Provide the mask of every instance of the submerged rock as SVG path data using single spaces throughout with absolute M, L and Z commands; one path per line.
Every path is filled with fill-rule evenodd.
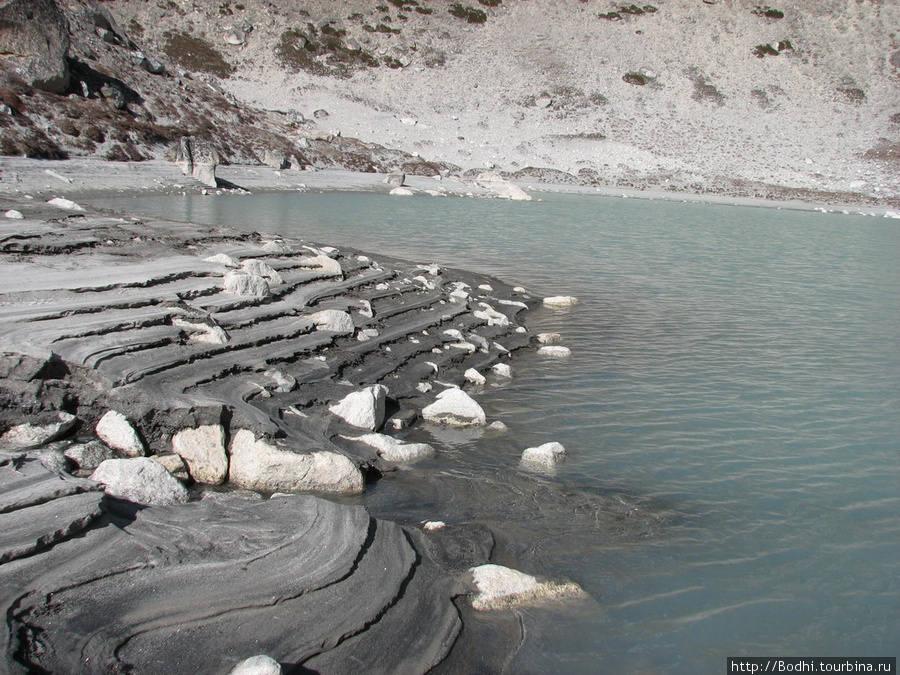
M 372 433 L 357 437 L 344 437 L 351 440 L 363 443 L 376 449 L 381 457 L 388 461 L 398 463 L 410 463 L 435 456 L 435 450 L 431 445 L 424 443 L 406 443 L 388 435 Z
M 503 566 L 492 564 L 486 564 L 472 568 L 471 571 L 477 592 L 472 601 L 473 608 L 480 611 L 506 608 L 526 604 L 534 604 L 543 601 L 567 598 L 586 597 L 585 591 L 575 583 L 540 582 L 536 577 Z
M 160 463 L 146 456 L 127 459 L 113 459 L 104 461 L 91 475 L 91 479 L 104 484 L 108 494 L 138 503 L 156 505 L 166 505 L 186 503 L 189 496 L 186 488 Z
M 486 424 L 486 415 L 481 406 L 470 396 L 459 388 L 449 388 L 439 393 L 436 401 L 422 409 L 422 415 L 425 420 L 434 423 L 452 427 L 482 426 Z
M 526 465 L 532 465 L 540 467 L 553 467 L 560 463 L 566 454 L 565 446 L 557 442 L 549 442 L 536 447 L 529 448 L 524 451 L 521 458 L 521 462 Z

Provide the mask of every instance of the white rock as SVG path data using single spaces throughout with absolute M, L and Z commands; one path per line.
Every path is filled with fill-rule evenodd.
M 357 336 L 357 341 L 365 341 L 379 336 L 379 330 L 372 328 L 360 330 Z
M 413 126 L 417 125 L 418 124 L 418 120 L 414 118 L 401 118 L 400 120 L 402 124 Z
M 326 255 L 317 255 L 317 256 L 304 260 L 304 266 L 318 268 L 319 271 L 329 276 L 342 276 L 343 271 L 338 261 Z
M 85 209 L 75 202 L 68 199 L 58 197 L 50 200 L 47 203 L 62 209 L 79 212 L 83 212 Z
M 263 243 L 261 247 L 262 250 L 267 253 L 274 253 L 276 254 L 288 252 L 290 251 L 290 247 L 286 245 L 283 241 L 275 240 L 268 240 Z
M 492 292 L 494 290 L 492 286 L 488 284 L 482 284 L 478 286 L 478 289 L 484 291 L 488 292 Z
M 355 326 L 351 315 L 347 312 L 334 309 L 327 309 L 314 313 L 308 317 L 316 326 L 317 329 L 323 331 L 330 331 L 340 334 L 352 334 L 355 330 Z
M 281 666 L 277 661 L 270 657 L 265 655 L 257 655 L 249 658 L 239 663 L 230 671 L 228 675 L 282 675 L 282 670 Z
M 462 340 L 463 336 L 462 332 L 456 329 L 447 329 L 443 331 L 443 334 L 453 339 L 458 340 Z
M 183 459 L 192 478 L 199 483 L 218 485 L 223 483 L 228 474 L 228 460 L 225 444 L 225 433 L 222 425 L 204 425 L 199 427 L 182 429 L 175 434 L 172 439 L 172 451 Z
M 504 433 L 509 431 L 509 427 L 501 421 L 497 420 L 489 424 L 486 428 L 491 431 L 499 433 Z
M 474 316 L 479 319 L 486 322 L 488 326 L 499 326 L 504 327 L 510 324 L 508 317 L 504 314 L 494 309 L 488 303 L 479 303 L 479 305 L 482 309 L 473 312 Z
M 402 187 L 397 187 L 390 190 L 389 195 L 400 196 L 411 196 L 414 194 L 412 190 L 408 188 Z
M 385 416 L 385 399 L 389 389 L 383 385 L 373 385 L 361 390 L 349 394 L 336 404 L 330 406 L 329 411 L 341 418 L 349 424 L 356 427 L 375 430 L 382 426 Z
M 237 295 L 242 295 L 264 297 L 269 295 L 269 286 L 267 280 L 261 276 L 249 274 L 242 270 L 233 270 L 226 274 L 223 281 L 223 285 L 226 292 Z
M 541 333 L 537 335 L 537 341 L 541 344 L 556 344 L 561 341 L 562 337 L 560 333 Z
M 7 430 L 0 438 L 0 450 L 11 451 L 34 449 L 53 441 L 65 435 L 76 424 L 76 416 L 59 410 L 52 416 L 56 419 L 49 419 L 40 423 L 26 423 L 14 426 Z
M 498 363 L 493 365 L 491 369 L 498 377 L 512 378 L 512 369 L 508 364 L 504 363 Z
M 446 528 L 446 523 L 443 521 L 425 521 L 422 525 L 423 530 L 428 531 L 438 531 L 442 530 Z
M 183 328 L 191 332 L 189 339 L 192 342 L 207 344 L 225 344 L 231 339 L 224 330 L 213 322 L 195 321 L 176 317 L 172 319 L 172 325 L 178 327 Z
M 571 356 L 571 351 L 568 347 L 552 345 L 554 346 L 542 346 L 537 351 L 538 355 L 560 358 L 565 358 Z
M 474 368 L 468 368 L 464 373 L 464 378 L 471 383 L 480 386 L 486 384 L 486 379 L 479 371 Z
M 565 455 L 566 451 L 563 445 L 557 442 L 549 442 L 536 447 L 529 448 L 524 451 L 521 458 L 522 463 L 537 465 L 545 467 L 551 467 L 555 466 L 561 462 Z
M 248 259 L 241 262 L 241 268 L 248 274 L 252 276 L 256 275 L 262 277 L 271 285 L 278 285 L 283 283 L 283 280 L 279 273 L 271 267 L 268 263 L 254 259 Z
M 19 220 L 24 219 L 24 215 L 20 211 L 12 209 L 5 212 L 4 215 L 6 218 L 15 219 Z
M 449 388 L 439 393 L 436 400 L 422 410 L 423 418 L 427 421 L 452 427 L 484 426 L 486 422 L 486 415 L 481 406 L 470 396 L 459 388 Z
M 95 432 L 98 438 L 115 451 L 128 457 L 140 457 L 146 455 L 146 449 L 136 430 L 123 414 L 114 410 L 110 410 L 101 417 L 95 428 Z
M 568 597 L 583 597 L 587 594 L 578 585 L 571 583 L 559 584 L 552 582 L 541 582 L 535 577 L 501 565 L 486 564 L 470 569 L 477 592 L 472 601 L 473 609 L 480 610 L 503 609 L 515 606 Z
M 220 264 L 228 267 L 235 268 L 240 267 L 240 263 L 232 257 L 223 253 L 219 253 L 204 259 L 205 262 Z
M 297 381 L 295 377 L 277 370 L 268 370 L 263 373 L 275 383 L 275 391 L 279 393 L 288 393 L 294 390 L 297 386 Z
M 112 459 L 104 461 L 91 475 L 92 480 L 105 484 L 107 493 L 136 503 L 159 505 L 180 504 L 188 501 L 189 495 L 184 485 L 168 472 L 162 464 L 146 456 L 127 459 Z
M 185 482 L 190 479 L 190 475 L 186 466 L 182 458 L 176 454 L 169 454 L 165 455 L 154 455 L 149 458 L 159 463 L 174 477 L 180 481 Z
M 465 351 L 469 353 L 476 353 L 477 349 L 476 345 L 466 341 L 461 342 L 453 343 L 449 345 L 449 347 Z
M 575 305 L 579 303 L 578 297 L 570 296 L 551 296 L 543 299 L 543 304 L 548 306 L 559 307 L 567 307 Z
M 364 482 L 362 472 L 352 461 L 343 455 L 326 451 L 319 451 L 307 454 L 301 454 L 281 449 L 263 439 L 257 440 L 251 431 L 240 429 L 234 436 L 230 450 L 229 481 L 239 487 L 266 492 L 294 492 L 312 490 L 335 493 L 356 494 L 363 492 Z
M 415 386 L 417 390 L 422 393 L 426 393 L 430 392 L 433 388 L 433 384 L 426 382 L 421 382 Z
M 478 175 L 475 181 L 477 186 L 490 190 L 499 197 L 515 200 L 525 201 L 529 201 L 533 198 L 519 187 L 502 177 L 499 173 L 492 171 L 488 171 Z
M 388 435 L 373 433 L 354 438 L 346 437 L 351 440 L 360 442 L 376 449 L 381 457 L 388 461 L 398 463 L 410 463 L 435 456 L 435 450 L 431 445 L 424 443 L 406 443 Z

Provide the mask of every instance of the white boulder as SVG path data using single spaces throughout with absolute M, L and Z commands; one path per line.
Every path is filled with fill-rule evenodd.
M 411 196 L 414 194 L 412 190 L 408 188 L 404 187 L 396 187 L 390 190 L 389 195 L 400 196 Z
M 52 415 L 52 419 L 39 422 L 35 421 L 14 426 L 7 430 L 0 438 L 0 450 L 9 451 L 27 450 L 40 447 L 65 435 L 76 424 L 76 416 L 60 411 Z
M 569 307 L 578 304 L 579 302 L 578 298 L 571 296 L 551 296 L 543 299 L 543 304 L 547 306 L 558 307 Z
M 538 603 L 542 601 L 574 597 L 585 597 L 587 593 L 576 584 L 568 583 L 541 582 L 535 577 L 507 567 L 491 564 L 485 564 L 470 569 L 477 592 L 472 600 L 473 609 L 480 610 L 504 609 L 514 606 Z
M 338 261 L 324 254 L 312 257 L 303 261 L 304 266 L 315 268 L 319 271 L 328 276 L 342 276 L 343 271 Z
M 336 493 L 355 494 L 363 492 L 364 480 L 361 470 L 347 457 L 333 452 L 323 451 L 301 454 L 282 449 L 263 439 L 258 440 L 252 432 L 242 429 L 235 434 L 230 450 L 229 481 L 239 487 L 264 492 L 281 492 L 318 491 Z
M 24 219 L 24 215 L 20 211 L 12 209 L 5 212 L 4 215 L 6 218 L 19 220 Z
M 355 330 L 355 326 L 351 315 L 347 312 L 334 309 L 327 309 L 314 313 L 308 317 L 316 326 L 317 329 L 323 331 L 331 331 L 340 334 L 352 334 Z
M 498 172 L 492 171 L 487 171 L 478 175 L 475 181 L 477 186 L 488 189 L 501 198 L 505 198 L 513 200 L 529 201 L 533 198 L 519 187 L 502 177 Z
M 560 333 L 550 332 L 552 333 L 541 333 L 537 335 L 537 341 L 541 344 L 556 344 L 561 341 L 562 337 Z
M 104 461 L 91 475 L 92 480 L 105 484 L 107 493 L 137 503 L 156 505 L 178 504 L 187 502 L 189 497 L 187 490 L 162 464 L 146 456 L 126 459 L 112 459 Z
M 505 363 L 498 363 L 493 365 L 491 369 L 498 377 L 508 378 L 512 378 L 513 376 L 511 367 Z
M 121 413 L 112 409 L 101 417 L 95 428 L 95 433 L 100 440 L 119 454 L 129 457 L 143 457 L 147 452 L 144 444 L 131 422 Z
M 277 661 L 270 657 L 265 655 L 258 655 L 249 658 L 239 663 L 230 671 L 228 675 L 282 675 L 282 667 Z
M 521 462 L 526 465 L 532 465 L 540 467 L 554 467 L 562 461 L 566 453 L 565 447 L 561 444 L 557 442 L 549 442 L 539 446 L 526 449 L 523 453 L 521 458 Z
M 376 449 L 379 456 L 388 461 L 398 463 L 410 463 L 435 456 L 435 450 L 431 445 L 424 443 L 407 443 L 385 434 L 373 433 L 354 438 L 346 437 L 350 440 L 361 442 Z
M 383 385 L 372 385 L 362 390 L 350 393 L 339 402 L 329 407 L 329 411 L 341 418 L 350 425 L 374 431 L 383 425 L 385 414 L 385 399 L 389 389 Z
M 263 277 L 269 285 L 278 285 L 283 283 L 283 280 L 279 273 L 267 263 L 256 259 L 248 259 L 241 262 L 241 269 L 251 276 L 255 275 Z
M 154 455 L 149 458 L 161 464 L 171 475 L 180 481 L 186 482 L 190 479 L 190 475 L 186 466 L 182 458 L 176 454 L 168 454 L 164 455 Z
M 62 209 L 79 212 L 83 212 L 85 209 L 75 202 L 65 198 L 57 197 L 47 201 L 47 203 Z
M 249 274 L 243 270 L 232 270 L 225 275 L 223 281 L 224 291 L 235 295 L 264 297 L 269 295 L 269 285 L 265 278 L 259 275 L 253 274 Z
M 539 355 L 557 358 L 565 358 L 571 356 L 571 351 L 568 347 L 556 345 L 547 345 L 539 348 L 537 352 Z
M 222 425 L 205 425 L 195 428 L 186 428 L 179 431 L 172 438 L 172 451 L 183 459 L 190 475 L 196 482 L 200 483 L 217 485 L 223 483 L 228 474 L 228 459 L 225 444 L 225 433 Z
M 486 379 L 479 371 L 474 368 L 468 368 L 464 373 L 464 378 L 471 383 L 477 386 L 481 386 L 486 383 Z
M 205 262 L 223 265 L 227 267 L 234 268 L 240 267 L 240 263 L 232 257 L 223 253 L 219 253 L 204 259 Z
M 486 415 L 481 406 L 470 396 L 459 388 L 449 388 L 439 393 L 436 400 L 422 410 L 422 415 L 425 420 L 433 423 L 453 427 L 485 426 L 486 422 Z

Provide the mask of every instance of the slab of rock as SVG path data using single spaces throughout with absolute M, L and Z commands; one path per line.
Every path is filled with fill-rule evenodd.
M 422 409 L 422 415 L 425 420 L 433 423 L 453 427 L 485 426 L 486 422 L 486 414 L 480 405 L 470 396 L 459 388 L 450 388 L 438 393 L 436 401 Z
M 71 430 L 77 421 L 76 416 L 60 411 L 41 416 L 48 418 L 43 420 L 36 420 L 11 427 L 0 438 L 0 451 L 11 451 L 26 450 L 40 447 L 63 436 Z
M 562 461 L 566 453 L 565 447 L 561 444 L 557 442 L 549 442 L 539 446 L 526 449 L 523 453 L 521 458 L 521 462 L 526 465 L 534 465 L 540 467 L 554 467 Z
M 315 491 L 351 494 L 363 492 L 364 480 L 361 470 L 345 456 L 326 451 L 319 451 L 307 454 L 301 454 L 282 449 L 263 439 L 258 440 L 252 432 L 242 429 L 235 434 L 230 450 L 229 481 L 237 486 L 263 492 L 290 492 Z
M 317 330 L 330 331 L 340 334 L 352 334 L 355 330 L 355 326 L 351 315 L 347 312 L 334 309 L 327 309 L 314 313 L 308 317 L 316 326 Z
M 121 412 L 111 410 L 103 415 L 97 424 L 95 430 L 96 436 L 109 447 L 127 457 L 142 457 L 147 453 L 144 443 L 131 423 Z
M 360 391 L 350 393 L 337 403 L 329 407 L 329 411 L 353 426 L 374 431 L 383 425 L 385 417 L 385 401 L 388 390 L 385 385 L 372 385 Z
M 195 428 L 179 430 L 172 438 L 172 450 L 184 460 L 191 478 L 198 483 L 217 485 L 224 482 L 228 474 L 228 459 L 225 443 L 225 433 L 222 425 L 206 425 Z
M 138 503 L 156 505 L 182 504 L 188 502 L 189 496 L 185 486 L 171 474 L 162 464 L 146 456 L 127 459 L 114 459 L 103 462 L 91 475 L 91 480 L 105 484 L 107 494 Z
M 374 433 L 356 437 L 344 437 L 350 440 L 360 442 L 376 449 L 381 457 L 388 461 L 398 463 L 410 463 L 435 456 L 435 450 L 431 445 L 424 443 L 407 443 L 388 435 Z
M 539 603 L 543 601 L 577 597 L 586 597 L 586 593 L 577 584 L 567 583 L 541 582 L 535 577 L 501 565 L 487 564 L 472 568 L 471 571 L 477 592 L 472 600 L 473 609 L 480 610 L 504 609 L 515 606 Z

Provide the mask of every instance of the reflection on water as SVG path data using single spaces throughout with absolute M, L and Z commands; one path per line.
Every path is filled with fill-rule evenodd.
M 572 614 L 525 612 L 530 639 L 511 666 L 511 672 L 622 673 L 630 672 L 721 673 L 728 655 L 898 656 L 900 627 L 900 231 L 895 221 L 829 214 L 559 195 L 527 204 L 461 199 L 399 199 L 372 195 L 274 195 L 244 197 L 116 199 L 107 205 L 188 220 L 228 224 L 390 255 L 486 271 L 545 295 L 573 294 L 583 303 L 569 310 L 538 309 L 527 321 L 535 330 L 560 332 L 575 354 L 569 360 L 545 360 L 530 352 L 517 355 L 514 380 L 480 396 L 490 418 L 505 421 L 509 434 L 444 440 L 439 459 L 384 481 L 367 497 L 372 510 L 408 520 L 468 518 L 500 521 L 509 538 L 504 544 L 528 570 L 573 578 L 598 601 Z M 552 440 L 563 442 L 570 456 L 555 478 L 525 475 L 517 466 L 522 449 Z M 597 506 L 625 494 L 644 525 L 621 538 L 602 536 Z M 563 509 L 541 507 L 557 499 Z

